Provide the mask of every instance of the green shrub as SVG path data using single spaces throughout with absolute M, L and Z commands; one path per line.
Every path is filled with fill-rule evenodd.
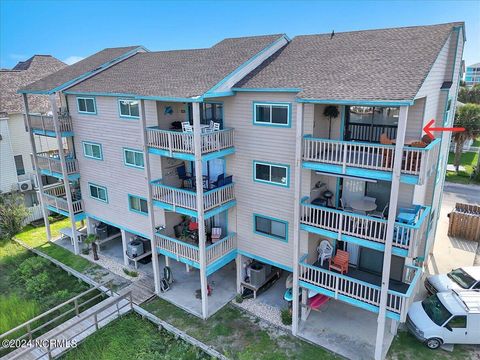
M 235 300 L 237 303 L 241 303 L 243 302 L 243 298 L 241 294 L 237 294 L 235 298 Z
M 129 276 L 132 277 L 136 277 L 138 276 L 138 272 L 136 271 L 130 270 L 126 268 L 123 268 L 124 273 Z
M 15 274 L 20 280 L 24 282 L 36 275 L 42 272 L 46 271 L 51 264 L 47 259 L 38 256 L 34 256 L 27 259 L 22 262 L 19 266 Z
M 291 325 L 292 323 L 292 316 L 290 310 L 291 309 L 282 309 L 281 312 L 281 319 L 283 324 L 286 325 Z

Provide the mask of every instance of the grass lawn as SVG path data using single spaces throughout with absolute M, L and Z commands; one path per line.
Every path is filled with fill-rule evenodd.
M 46 260 L 35 255 L 26 249 L 10 240 L 1 240 L 0 245 L 0 334 L 9 330 L 88 289 L 89 285 L 79 281 Z M 25 271 L 26 265 L 30 265 L 28 273 L 21 274 L 21 270 Z M 24 331 L 12 335 L 12 339 L 22 335 Z M 48 321 L 47 318 L 34 326 L 34 328 Z M 94 305 L 94 301 L 87 306 Z M 52 314 L 52 318 L 59 314 Z M 52 327 L 56 326 L 56 323 L 52 323 Z M 41 335 L 39 331 L 35 336 Z M 0 356 L 5 355 L 1 351 Z M 65 317 L 62 321 L 69 318 Z
M 75 255 L 71 252 L 55 244 L 48 242 L 44 226 L 36 228 L 28 224 L 20 233 L 16 235 L 17 239 L 42 252 L 56 259 L 78 271 L 83 273 L 96 268 L 100 269 L 100 267 L 85 259 L 80 256 Z M 68 218 L 61 220 L 50 225 L 52 238 L 56 238 L 60 236 L 60 229 L 62 228 L 71 226 L 70 221 Z
M 464 152 L 461 157 L 461 166 L 465 166 L 465 171 L 459 171 L 458 173 L 454 171 L 447 171 L 446 176 L 446 181 L 464 184 L 476 183 L 480 183 L 480 182 L 475 180 L 471 180 L 470 177 L 473 172 L 473 168 L 477 163 L 478 157 L 478 153 L 472 152 Z M 448 159 L 448 164 L 453 164 L 455 154 L 450 151 Z
M 129 314 L 117 320 L 116 320 L 89 337 L 76 348 L 65 354 L 61 359 L 74 360 L 89 360 L 93 359 L 100 360 L 133 359 L 151 360 L 156 359 L 187 360 L 206 359 L 210 359 L 210 357 L 202 351 L 180 339 L 176 339 L 173 335 L 164 330 L 160 330 L 152 323 L 136 314 Z
M 478 351 L 476 355 L 473 346 L 460 345 L 456 345 L 453 352 L 448 352 L 441 349 L 433 350 L 428 349 L 425 345 L 420 342 L 409 333 L 405 331 L 400 331 L 396 337 L 391 347 L 387 356 L 387 359 L 392 360 L 406 360 L 410 359 L 421 360 L 429 360 L 433 359 L 438 360 L 469 360 L 478 359 L 479 353 Z
M 206 321 L 200 319 L 161 299 L 156 299 L 142 307 L 163 320 L 184 331 L 188 334 L 221 352 L 231 359 L 246 360 L 259 360 L 263 359 L 274 360 L 298 359 L 307 360 L 327 360 L 340 358 L 319 347 L 312 345 L 275 328 L 275 327 L 262 325 L 259 319 L 252 317 L 231 305 L 226 306 Z

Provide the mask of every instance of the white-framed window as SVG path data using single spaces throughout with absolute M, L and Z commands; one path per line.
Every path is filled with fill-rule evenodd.
M 77 109 L 79 113 L 90 114 L 96 114 L 96 107 L 95 98 L 91 97 L 77 97 Z
M 103 160 L 103 156 L 102 147 L 100 144 L 89 142 L 83 142 L 83 146 L 84 154 L 85 157 L 94 159 L 99 160 Z
M 261 215 L 257 214 L 254 214 L 254 232 L 261 235 L 288 242 L 288 223 L 285 221 Z
M 148 213 L 148 207 L 147 200 L 144 198 L 133 195 L 128 195 L 129 207 L 130 211 L 136 212 L 145 215 L 149 214 Z
M 119 99 L 118 102 L 120 117 L 131 118 L 138 119 L 139 117 L 139 102 L 138 100 L 126 99 Z
M 262 182 L 285 187 L 289 187 L 289 166 L 287 165 L 274 164 L 265 162 L 254 161 L 253 167 L 254 169 L 254 181 Z
M 124 163 L 125 165 L 134 167 L 139 168 L 144 168 L 144 156 L 142 151 L 124 148 Z
M 291 126 L 290 120 L 291 116 L 291 103 L 282 103 L 254 102 L 253 105 L 254 118 L 253 121 L 254 125 L 276 126 L 287 127 Z
M 89 187 L 90 196 L 95 199 L 104 202 L 108 203 L 108 198 L 107 189 L 108 188 L 90 183 L 89 184 L 88 183 Z

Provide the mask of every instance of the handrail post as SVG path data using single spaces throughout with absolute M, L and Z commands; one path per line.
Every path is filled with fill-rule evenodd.
M 27 330 L 29 337 L 30 341 L 33 339 L 31 329 L 30 323 L 27 323 L 26 328 L 27 326 Z
M 97 313 L 95 313 L 94 316 L 95 327 L 97 331 L 99 329 L 98 322 Z
M 133 296 L 131 290 L 129 293 L 130 307 L 132 311 L 133 309 Z
M 345 174 L 346 172 L 347 161 L 348 149 L 348 145 L 346 143 L 342 143 L 343 149 L 342 173 Z
M 79 313 L 78 300 L 79 299 L 75 298 L 74 301 L 76 316 L 79 316 Z
M 51 360 L 53 359 L 51 352 L 51 345 L 50 341 L 48 341 L 47 348 L 48 359 Z
M 172 157 L 172 135 L 169 131 L 167 134 L 168 147 L 169 151 L 169 156 Z

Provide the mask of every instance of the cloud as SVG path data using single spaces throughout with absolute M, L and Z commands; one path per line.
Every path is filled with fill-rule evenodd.
M 79 61 L 84 59 L 84 57 L 78 56 L 70 56 L 63 60 L 63 62 L 69 65 L 71 65 Z

